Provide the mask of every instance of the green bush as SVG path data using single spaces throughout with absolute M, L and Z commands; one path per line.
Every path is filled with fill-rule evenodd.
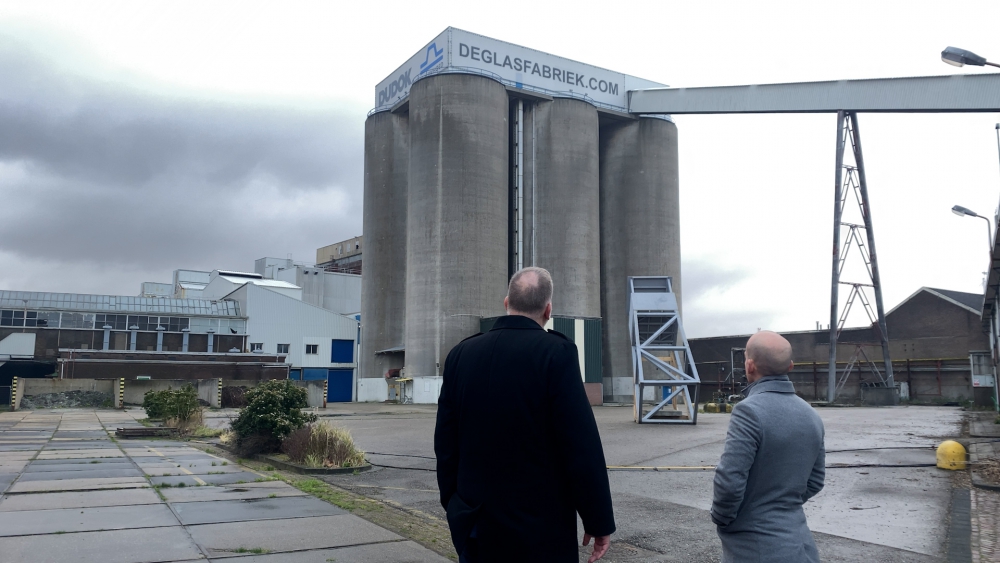
M 245 393 L 247 404 L 232 422 L 231 427 L 236 436 L 235 444 L 239 455 L 248 456 L 256 453 L 273 452 L 278 451 L 281 443 L 290 433 L 317 419 L 315 415 L 304 413 L 300 409 L 307 407 L 307 393 L 305 389 L 296 386 L 289 380 L 271 380 L 263 383 Z
M 144 394 L 143 406 L 149 419 L 171 419 L 183 423 L 190 421 L 196 414 L 200 414 L 201 408 L 198 402 L 197 392 L 192 385 L 188 384 L 177 390 L 169 389 L 158 391 L 149 391 Z

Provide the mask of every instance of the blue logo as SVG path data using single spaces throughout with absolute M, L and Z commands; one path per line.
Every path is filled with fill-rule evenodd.
M 425 56 L 425 61 L 420 66 L 420 71 L 418 75 L 425 73 L 437 64 L 443 60 L 443 55 L 444 51 L 437 48 L 435 43 L 431 43 L 428 47 Z

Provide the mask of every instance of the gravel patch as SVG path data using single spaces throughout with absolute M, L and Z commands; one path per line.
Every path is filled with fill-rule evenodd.
M 66 392 L 50 393 L 22 397 L 20 408 L 30 410 L 60 408 L 113 408 L 113 401 L 110 394 L 94 391 L 75 390 Z

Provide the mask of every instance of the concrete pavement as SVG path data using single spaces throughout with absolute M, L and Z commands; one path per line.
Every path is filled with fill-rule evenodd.
M 396 534 L 277 481 L 180 442 L 165 440 L 113 440 L 109 435 L 116 427 L 139 426 L 129 411 L 68 410 L 0 413 L 0 516 L 0 559 L 12 561 L 66 561 L 118 563 L 238 560 L 257 563 L 304 562 L 399 562 L 426 563 L 448 560 Z
M 934 465 L 934 446 L 943 439 L 960 436 L 962 416 L 960 409 L 941 407 L 819 409 L 827 430 L 827 450 L 851 450 L 829 453 L 828 463 L 856 467 L 829 468 L 826 489 L 807 505 L 807 515 L 824 561 L 938 561 L 945 556 L 953 474 L 930 467 L 877 467 L 881 465 Z M 718 561 L 722 552 L 708 515 L 714 474 L 710 471 L 674 472 L 621 472 L 610 473 L 618 526 L 607 561 Z M 355 476 L 331 476 L 323 479 L 354 492 L 398 503 L 443 518 L 437 492 L 432 443 L 435 407 L 420 405 L 330 405 L 331 420 L 348 428 L 373 462 L 387 467 Z M 630 408 L 600 407 L 595 409 L 609 465 L 686 466 L 715 465 L 722 453 L 729 414 L 701 414 L 697 426 L 634 425 Z

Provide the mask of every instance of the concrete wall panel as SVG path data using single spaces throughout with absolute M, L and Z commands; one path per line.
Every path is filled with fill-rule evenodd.
M 504 314 L 502 302 L 506 293 L 508 249 L 508 100 L 504 86 L 490 79 L 471 75 L 443 74 L 419 80 L 411 87 L 409 109 L 410 152 L 408 193 L 405 337 L 407 376 L 414 377 L 437 376 L 450 349 L 462 339 L 479 331 L 479 318 Z
M 604 386 L 606 399 L 613 401 L 630 401 L 632 393 L 620 394 L 631 379 L 631 357 L 628 328 L 628 306 L 627 277 L 632 276 L 655 275 L 673 277 L 674 289 L 681 303 L 681 289 L 677 133 L 675 123 L 655 118 L 641 118 L 634 121 L 608 125 L 601 129 L 600 150 L 600 204 L 602 316 L 604 320 Z
M 404 342 L 406 304 L 407 220 L 407 198 L 409 151 L 410 146 L 408 116 L 382 112 L 370 116 L 366 122 L 363 238 L 365 242 L 364 265 L 361 290 L 361 343 L 360 378 L 381 378 L 388 369 L 402 367 L 402 355 L 375 355 L 376 351 L 403 346 Z
M 534 193 L 531 207 L 534 219 L 526 215 L 525 222 L 534 224 L 534 265 L 546 268 L 552 273 L 554 285 L 553 314 L 571 317 L 600 317 L 601 309 L 599 208 L 599 126 L 596 108 L 589 103 L 570 99 L 557 99 L 551 102 L 539 102 L 533 109 L 534 131 L 525 131 L 526 138 L 534 134 Z

